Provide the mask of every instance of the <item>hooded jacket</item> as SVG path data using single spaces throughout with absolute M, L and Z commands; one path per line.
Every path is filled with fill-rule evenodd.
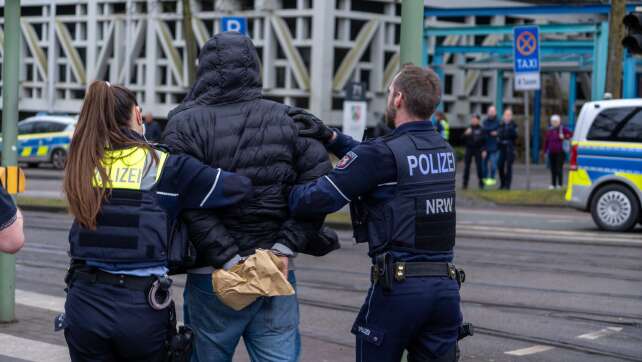
M 291 250 L 304 252 L 310 235 L 317 233 L 323 220 L 298 221 L 290 217 L 287 202 L 290 188 L 294 185 L 319 178 L 332 169 L 327 152 L 321 143 L 312 139 L 298 137 L 298 128 L 288 114 L 289 106 L 262 98 L 262 85 L 257 51 L 249 38 L 233 31 L 214 35 L 201 49 L 196 81 L 181 104 L 169 113 L 169 121 L 164 134 L 164 142 L 175 152 L 187 153 L 206 163 L 251 178 L 253 185 L 253 195 L 236 205 L 213 211 L 189 211 L 184 214 L 191 240 L 197 250 L 197 266 L 212 266 L 218 269 L 237 255 L 248 255 L 258 248 L 270 249 L 277 245 L 284 245 Z

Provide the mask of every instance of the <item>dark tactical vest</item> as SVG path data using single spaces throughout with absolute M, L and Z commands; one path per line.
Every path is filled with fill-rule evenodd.
M 397 181 L 394 198 L 386 201 L 376 200 L 370 194 L 353 201 L 351 209 L 357 242 L 369 242 L 369 253 L 372 257 L 388 250 L 421 253 L 448 252 L 454 247 L 456 218 L 455 205 L 455 159 L 453 151 L 449 144 L 434 130 L 426 131 L 409 131 L 385 139 L 386 144 L 394 155 L 397 167 Z
M 133 263 L 145 265 L 164 265 L 174 269 L 182 264 L 189 253 L 189 245 L 185 228 L 176 220 L 169 220 L 168 215 L 158 202 L 156 187 L 168 154 L 157 150 L 158 162 L 154 162 L 152 155 L 142 148 L 108 151 L 103 161 L 110 179 L 108 196 L 103 202 L 97 218 L 97 225 L 95 230 L 86 229 L 74 221 L 69 235 L 70 255 L 73 259 L 106 263 Z M 93 186 L 102 187 L 102 182 L 97 174 Z

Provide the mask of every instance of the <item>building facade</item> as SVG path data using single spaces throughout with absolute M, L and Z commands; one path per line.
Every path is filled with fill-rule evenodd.
M 22 31 L 20 111 L 78 113 L 87 84 L 96 79 L 124 85 L 135 91 L 143 110 L 161 119 L 184 97 L 189 86 L 187 54 L 183 32 L 183 0 L 22 0 Z M 264 95 L 272 99 L 309 109 L 330 124 L 341 125 L 345 84 L 353 81 L 364 82 L 367 88 L 368 110 L 368 125 L 373 126 L 383 118 L 387 86 L 399 65 L 400 1 L 389 0 L 191 0 L 191 25 L 198 48 L 221 28 L 221 18 L 228 16 L 245 16 L 248 22 L 248 34 L 256 44 L 262 64 Z M 472 112 L 481 112 L 495 100 L 498 73 L 490 70 L 468 69 L 461 65 L 479 60 L 478 56 L 446 56 L 444 66 L 444 107 L 454 127 L 463 125 Z M 512 18 L 487 16 L 456 19 L 426 18 L 428 26 L 442 26 L 486 24 L 514 24 L 548 19 Z M 490 36 L 480 39 L 453 36 L 430 39 L 433 44 L 491 44 L 509 40 L 504 37 Z M 526 5 L 514 2 L 485 0 L 475 6 L 506 4 L 512 6 Z M 471 6 L 469 1 L 451 0 L 447 6 Z M 507 78 L 501 84 L 508 88 L 511 83 L 510 72 L 499 75 Z M 507 88 L 505 103 L 518 101 Z M 5 34 L 0 29 L 0 46 Z

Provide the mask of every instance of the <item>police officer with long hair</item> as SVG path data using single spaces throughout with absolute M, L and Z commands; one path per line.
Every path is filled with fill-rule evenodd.
M 345 135 L 329 129 L 312 115 L 299 115 L 294 120 L 310 124 L 299 134 L 322 140 L 329 150 L 342 159 L 331 173 L 307 184 L 295 186 L 290 195 L 290 208 L 295 216 L 308 217 L 336 211 L 349 203 L 356 242 L 367 242 L 372 260 L 371 274 L 372 286 L 351 331 L 356 335 L 356 361 L 400 361 L 404 350 L 408 350 L 408 361 L 451 362 L 457 360 L 457 341 L 463 334 L 459 289 L 464 273 L 452 264 L 455 239 L 455 159 L 452 147 L 440 136 L 429 120 L 440 100 L 441 91 L 438 77 L 432 70 L 406 64 L 393 80 L 389 88 L 386 117 L 394 131 L 389 135 L 360 143 Z
M 189 260 L 190 248 L 178 218 L 182 209 L 223 207 L 239 202 L 251 192 L 251 182 L 247 178 L 204 165 L 195 159 L 184 155 L 170 155 L 159 146 L 149 144 L 144 138 L 144 122 L 134 93 L 126 88 L 95 80 L 88 88 L 70 147 L 65 172 L 64 189 L 74 221 L 69 235 L 71 266 L 67 279 L 68 291 L 64 316 L 57 318 L 57 327 L 64 330 L 72 361 L 164 361 L 168 355 L 167 341 L 174 333 L 174 326 L 170 323 L 174 312 L 169 289 L 171 281 L 166 274 Z

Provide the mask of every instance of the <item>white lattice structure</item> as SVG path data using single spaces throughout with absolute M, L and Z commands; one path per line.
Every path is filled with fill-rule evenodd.
M 186 54 L 182 28 L 182 0 L 22 0 L 22 53 L 20 111 L 78 112 L 86 85 L 96 78 L 128 86 L 135 91 L 143 108 L 162 118 L 182 99 L 186 91 Z M 216 1 L 192 0 L 193 28 L 199 47 L 220 28 L 220 17 L 226 15 L 247 16 L 250 35 L 259 50 L 262 62 L 264 93 L 268 97 L 311 109 L 337 124 L 340 119 L 344 84 L 350 80 L 366 82 L 369 87 L 368 98 L 379 100 L 371 103 L 371 115 L 383 111 L 386 83 L 398 65 L 399 6 L 395 1 L 319 0 L 294 0 Z M 0 44 L 5 34 L 0 32 Z
M 125 85 L 135 91 L 144 110 L 162 118 L 183 98 L 187 88 L 187 59 L 182 27 L 182 0 L 21 0 L 23 16 L 21 22 L 22 38 L 20 111 L 78 112 L 87 84 L 96 78 Z M 219 30 L 221 17 L 228 15 L 248 17 L 249 34 L 258 48 L 262 63 L 264 94 L 268 97 L 309 109 L 331 124 L 340 125 L 342 117 L 343 87 L 350 81 L 363 81 L 368 85 L 369 113 L 368 122 L 371 126 L 381 119 L 385 106 L 386 86 L 399 65 L 400 3 L 393 0 L 191 0 L 193 18 L 191 24 L 199 47 Z M 478 112 L 494 101 L 497 72 L 489 71 L 462 70 L 460 63 L 474 59 L 461 56 L 449 56 L 444 66 L 444 102 L 454 127 L 464 123 L 471 112 Z M 469 17 L 465 19 L 427 19 L 427 26 L 451 26 L 457 24 L 504 24 L 507 20 L 500 16 L 480 19 Z M 447 37 L 438 41 L 452 45 L 474 44 L 475 39 Z M 429 0 L 432 6 L 472 6 L 464 0 L 451 0 L 446 3 Z M 515 2 L 484 0 L 475 2 L 475 6 L 519 4 Z M 489 35 L 482 43 L 489 45 L 501 40 Z M 505 100 L 508 105 L 516 99 L 507 91 Z M 5 35 L 0 28 L 0 46 Z M 509 88 L 510 78 L 503 83 Z

